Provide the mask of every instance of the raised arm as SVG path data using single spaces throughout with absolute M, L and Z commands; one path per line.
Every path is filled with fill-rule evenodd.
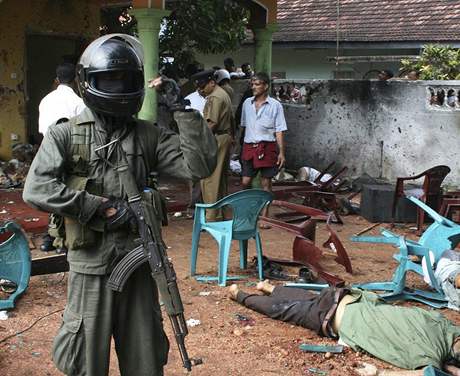
M 188 112 L 176 111 L 174 116 L 179 128 L 179 135 L 160 130 L 156 157 L 158 173 L 193 180 L 201 179 L 210 176 L 216 167 L 217 147 L 216 139 L 198 111 Z

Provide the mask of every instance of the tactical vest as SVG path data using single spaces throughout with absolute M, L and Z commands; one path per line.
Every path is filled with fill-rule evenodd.
M 65 183 L 69 188 L 77 190 L 85 190 L 89 193 L 96 195 L 103 195 L 103 181 L 97 182 L 89 180 L 89 165 L 91 154 L 92 133 L 91 128 L 93 123 L 87 123 L 77 124 L 78 117 L 69 119 L 71 127 L 71 141 L 69 157 L 70 157 Z M 65 244 L 69 250 L 87 249 L 95 246 L 97 239 L 101 236 L 100 232 L 104 231 L 104 224 L 102 219 L 92 219 L 88 225 L 84 225 L 72 218 L 64 217 L 65 239 Z M 167 217 L 166 204 L 164 199 L 159 192 L 153 179 L 147 180 L 144 191 L 140 193 L 150 214 L 151 222 L 150 224 L 155 233 L 154 236 L 161 240 L 161 224 L 167 225 Z M 144 157 L 144 164 L 147 172 L 151 171 L 148 161 Z M 136 129 L 134 129 L 136 139 L 139 140 Z

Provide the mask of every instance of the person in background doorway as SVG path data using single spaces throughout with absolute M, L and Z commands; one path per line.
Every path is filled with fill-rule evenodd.
M 75 83 L 75 65 L 70 63 L 64 63 L 57 66 L 55 82 L 57 84 L 57 88 L 45 96 L 41 101 L 39 105 L 39 132 L 43 135 L 45 135 L 47 130 L 50 125 L 62 119 L 68 119 L 76 116 L 82 112 L 85 107 L 83 101 L 75 92 L 73 88 Z

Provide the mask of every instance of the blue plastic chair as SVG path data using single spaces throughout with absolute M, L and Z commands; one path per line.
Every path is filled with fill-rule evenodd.
M 407 240 L 404 236 L 399 236 L 387 230 L 381 230 L 382 236 L 378 237 L 370 236 L 352 237 L 351 240 L 357 242 L 363 242 L 391 244 L 399 248 L 399 252 L 393 256 L 399 263 L 391 281 L 368 283 L 353 285 L 356 287 L 369 290 L 388 291 L 380 296 L 387 300 L 416 300 L 436 308 L 442 308 L 447 306 L 446 299 L 441 287 L 436 280 L 434 276 L 434 268 L 428 253 L 431 251 L 434 256 L 434 264 L 438 262 L 441 256 L 446 250 L 455 248 L 460 243 L 460 225 L 457 224 L 440 215 L 421 201 L 414 197 L 408 198 L 432 217 L 434 221 L 423 234 L 418 241 Z M 434 288 L 434 292 L 417 289 L 410 289 L 406 287 L 406 275 L 409 270 L 423 276 L 423 270 L 421 265 L 414 262 L 410 259 L 411 255 L 425 257 L 426 264 L 431 286 Z
M 431 366 L 426 367 L 424 370 L 423 376 L 449 376 L 450 374 L 443 371 L 430 365 Z
M 262 209 L 272 201 L 273 197 L 271 193 L 258 189 L 251 189 L 241 191 L 227 196 L 213 204 L 196 204 L 193 232 L 192 237 L 191 260 L 191 276 L 196 276 L 196 268 L 198 249 L 201 231 L 206 231 L 217 241 L 219 248 L 218 277 L 195 277 L 200 280 L 217 280 L 220 286 L 226 286 L 226 279 L 236 279 L 242 277 L 227 277 L 228 260 L 232 241 L 234 239 L 239 241 L 240 251 L 240 268 L 246 269 L 247 265 L 247 248 L 249 239 L 254 238 L 256 243 L 259 279 L 263 280 L 262 253 L 262 248 L 261 241 L 257 224 L 259 215 Z M 217 209 L 222 208 L 225 206 L 231 207 L 233 214 L 233 219 L 215 222 L 207 222 L 205 213 L 206 209 Z
M 12 235 L 0 244 L 0 279 L 4 279 L 13 282 L 17 287 L 15 291 L 5 300 L 0 300 L 0 310 L 10 309 L 14 308 L 15 300 L 27 289 L 30 277 L 31 269 L 31 258 L 27 240 L 23 234 L 20 226 L 13 222 L 9 222 L 0 228 L 0 235 Z

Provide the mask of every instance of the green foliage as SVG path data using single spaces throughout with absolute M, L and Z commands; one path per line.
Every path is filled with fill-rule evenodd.
M 402 66 L 401 70 L 407 72 L 413 70 L 418 71 L 422 80 L 455 80 L 460 79 L 460 50 L 449 46 L 435 45 L 428 45 L 423 48 L 422 53 L 418 59 L 414 61 L 405 59 L 401 61 Z
M 237 49 L 245 38 L 245 31 L 249 16 L 249 11 L 234 0 L 180 0 L 168 3 L 168 7 L 172 11 L 170 15 L 164 19 L 160 36 L 160 65 L 172 78 L 185 77 L 185 69 L 187 65 L 195 62 L 195 53 L 200 52 L 205 54 L 212 53 L 223 53 Z M 137 36 L 137 26 L 135 17 L 129 14 L 132 7 L 110 7 L 102 10 L 102 17 L 101 34 L 114 33 L 125 33 Z
M 187 65 L 194 62 L 196 51 L 206 54 L 211 53 L 222 53 L 235 50 L 245 38 L 245 30 L 249 15 L 246 9 L 233 0 L 189 0 L 174 2 L 171 7 L 173 11 L 165 20 L 163 29 L 160 38 L 160 56 L 169 71 L 175 71 L 179 76 L 184 77 L 184 71 Z M 173 62 L 165 61 L 165 58 L 174 58 Z
M 134 17 L 129 14 L 129 10 L 133 7 L 128 7 L 110 7 L 101 9 L 101 19 L 100 34 L 103 35 L 111 33 L 123 33 L 132 35 L 137 36 L 137 23 Z

